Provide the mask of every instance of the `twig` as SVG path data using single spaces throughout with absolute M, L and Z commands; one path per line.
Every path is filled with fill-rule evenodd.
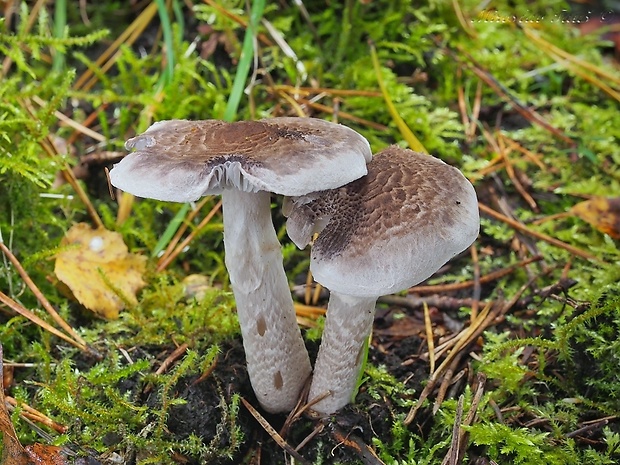
M 163 260 L 158 263 L 157 270 L 159 272 L 163 271 L 184 249 L 196 236 L 210 221 L 220 209 L 222 205 L 221 199 L 211 210 L 193 231 L 177 246 L 175 250 L 171 253 Z
M 465 16 L 459 4 L 458 0 L 452 0 L 452 6 L 462 28 L 469 36 L 473 38 L 477 38 L 477 33 L 475 29 L 471 25 L 471 21 L 467 18 Z
M 20 275 L 25 284 L 29 287 L 37 299 L 48 313 L 73 339 L 70 339 L 81 349 L 96 355 L 96 351 L 88 346 L 85 340 L 78 335 L 75 331 L 56 311 L 51 304 L 39 289 L 29 276 L 18 260 L 3 242 L 0 242 L 0 250 L 6 255 Z M 36 317 L 36 316 L 22 307 L 22 309 Z M 2 294 L 5 298 L 10 299 L 7 295 Z M 15 310 L 15 304 L 10 307 Z M 26 316 L 21 310 L 19 313 Z M 44 321 L 39 319 L 40 322 Z M 44 324 L 48 327 L 47 323 Z
M 97 227 L 103 227 L 103 223 L 100 217 L 85 191 L 77 180 L 73 171 L 65 160 L 61 160 L 62 167 L 61 172 L 67 183 L 69 183 L 80 199 L 86 208 L 91 218 Z M 51 136 L 48 135 L 38 143 L 50 158 L 57 158 L 58 151 Z M 30 115 L 33 119 L 38 120 L 38 118 L 29 100 L 24 100 L 18 99 L 21 105 Z
M 610 420 L 614 420 L 619 417 L 614 415 L 601 418 L 582 423 L 581 427 L 565 435 L 566 438 L 573 438 L 585 433 L 595 430 L 599 429 L 604 426 L 608 425 Z
M 411 409 L 404 421 L 406 425 L 410 424 L 414 419 L 419 409 L 431 393 L 440 377 L 444 373 L 461 351 L 480 335 L 495 319 L 502 310 L 497 306 L 493 307 L 493 312 L 491 305 L 487 305 L 482 311 L 476 320 L 467 328 L 462 331 L 463 336 L 457 340 L 455 346 L 430 378 L 416 403 Z
M 438 294 L 453 291 L 463 290 L 471 287 L 475 287 L 476 283 L 476 279 L 457 283 L 444 284 L 420 286 L 415 286 L 409 289 L 407 293 L 418 294 L 423 294 L 434 293 Z M 485 284 L 499 279 L 510 274 L 516 270 L 538 261 L 542 260 L 542 256 L 534 256 L 499 270 L 497 270 L 480 277 L 478 282 L 481 284 Z
M 5 401 L 10 405 L 21 409 L 20 415 L 31 420 L 42 424 L 51 428 L 61 434 L 65 434 L 68 429 L 69 428 L 54 421 L 42 413 L 22 402 L 17 400 L 14 398 L 9 396 L 5 396 Z
M 102 135 L 95 131 L 87 127 L 68 117 L 60 111 L 56 110 L 53 113 L 58 120 L 64 123 L 78 132 L 90 137 L 95 140 L 99 142 L 105 142 L 106 138 Z M 41 108 L 46 108 L 46 104 L 41 98 L 37 96 L 33 96 L 32 98 L 34 102 L 38 104 Z
M 310 465 L 310 462 L 304 458 L 279 435 L 279 434 L 267 421 L 253 406 L 242 397 L 239 398 L 250 413 L 279 446 L 298 461 L 301 465 Z
M 371 58 L 376 77 L 388 110 L 401 135 L 407 142 L 412 150 L 419 152 L 428 154 L 428 152 L 424 146 L 414 134 L 400 115 L 392 101 L 382 76 L 380 64 L 374 44 L 371 42 L 369 45 Z
M 516 176 L 513 165 L 509 157 L 511 149 L 506 147 L 504 139 L 500 136 L 494 138 L 488 130 L 483 128 L 482 132 L 485 138 L 493 148 L 499 155 L 503 161 L 505 170 L 517 191 L 534 211 L 539 211 L 538 206 L 534 200 L 524 187 L 521 182 Z
M 201 374 L 199 378 L 192 382 L 192 386 L 196 385 L 202 382 L 210 376 L 213 372 L 217 366 L 218 362 L 218 356 L 216 355 L 212 362 L 205 371 Z
M 460 47 L 457 48 L 461 54 L 466 57 L 469 63 L 464 63 L 460 57 L 450 49 L 444 47 L 444 51 L 460 63 L 466 66 L 483 81 L 496 92 L 496 94 L 513 107 L 513 109 L 527 120 L 536 124 L 547 130 L 556 137 L 573 146 L 577 146 L 575 142 L 561 131 L 549 123 L 537 112 L 529 108 L 523 103 L 518 100 L 511 92 L 493 77 L 491 73 L 482 67 L 473 57 Z
M 469 433 L 462 428 L 462 426 L 468 426 L 472 425 L 477 415 L 478 408 L 483 396 L 486 379 L 486 377 L 483 373 L 479 373 L 476 381 L 477 384 L 467 416 L 461 426 L 460 421 L 459 422 L 459 426 L 456 432 L 456 435 L 453 434 L 452 444 L 442 464 L 456 465 L 462 462 L 465 450 L 462 446 L 466 443 L 467 437 Z M 446 458 L 450 458 L 450 462 L 446 462 Z M 462 396 L 458 399 L 460 404 Z
M 174 249 L 187 229 L 189 224 L 191 223 L 207 202 L 211 197 L 206 195 L 187 215 L 185 219 L 178 228 L 175 234 L 168 244 L 165 250 L 159 259 L 159 263 L 166 259 L 173 253 Z
M 322 423 L 318 423 L 313 430 L 313 431 L 308 434 L 298 445 L 294 450 L 299 451 L 309 443 L 316 435 L 321 433 L 324 429 L 326 424 Z
M 425 301 L 423 305 L 424 311 L 424 318 L 426 333 L 428 349 L 429 356 L 430 372 L 431 376 L 435 369 L 434 343 L 434 337 L 430 314 L 428 306 Z
M 160 375 L 166 372 L 166 371 L 170 366 L 176 360 L 186 352 L 189 346 L 187 343 L 183 343 L 178 347 L 161 363 L 160 367 L 156 370 L 155 374 Z
M 474 281 L 473 289 L 473 293 L 472 297 L 473 301 L 471 309 L 470 321 L 473 321 L 477 316 L 479 308 L 479 301 L 481 294 L 481 289 L 480 268 L 476 243 L 471 245 L 470 250 L 472 259 L 474 276 L 473 283 Z
M 608 81 L 620 86 L 620 80 L 617 76 L 607 72 L 591 63 L 579 59 L 573 55 L 547 41 L 534 32 L 528 27 L 518 24 L 526 36 L 558 63 L 564 64 L 572 71 L 583 79 L 598 87 L 610 96 L 620 102 L 620 93 L 596 77 L 597 74 L 601 76 Z M 585 68 L 589 73 L 585 72 L 580 68 Z
M 354 451 L 365 465 L 386 465 L 376 454 L 373 449 L 372 449 L 359 438 L 351 433 L 345 435 L 338 427 L 334 427 L 333 435 L 336 440 L 339 441 L 339 445 L 343 445 Z
M 533 230 L 521 223 L 498 212 L 479 202 L 479 207 L 481 212 L 507 224 L 517 230 L 533 237 L 544 241 L 555 246 L 563 249 L 573 254 L 585 259 L 600 262 L 604 262 L 601 259 L 591 254 L 545 234 Z
M 373 91 L 349 89 L 337 89 L 321 87 L 299 87 L 288 85 L 272 85 L 271 88 L 276 91 L 283 91 L 289 94 L 292 94 L 296 96 L 307 96 L 319 94 L 322 94 L 338 96 L 349 96 L 372 97 L 383 97 L 380 91 Z
M 237 15 L 233 13 L 217 2 L 212 0 L 202 0 L 207 4 L 217 10 L 219 13 L 235 22 L 244 28 L 248 29 L 248 21 Z M 258 33 L 257 37 L 263 45 L 270 47 L 274 45 L 272 41 L 263 33 Z
M 28 319 L 42 328 L 59 337 L 80 349 L 86 352 L 90 352 L 90 350 L 84 345 L 73 339 L 64 333 L 58 330 L 40 318 L 32 312 L 26 309 L 2 292 L 0 290 L 0 302 L 2 303 L 17 313 Z
M 434 388 L 440 376 L 453 366 L 453 360 L 462 357 L 466 348 L 477 339 L 480 334 L 496 321 L 498 317 L 502 316 L 512 308 L 519 299 L 522 294 L 538 276 L 530 279 L 527 283 L 520 288 L 510 301 L 502 306 L 488 304 L 483 310 L 477 319 L 469 327 L 465 329 L 456 337 L 450 341 L 454 343 L 454 347 L 436 371 L 433 373 L 415 405 L 411 409 L 404 421 L 407 425 L 411 423 L 422 404 L 428 397 Z
M 454 359 L 450 367 L 446 370 L 440 385 L 437 392 L 432 411 L 434 416 L 436 414 L 444 400 L 447 391 L 449 386 L 452 382 L 453 376 L 455 371 L 460 363 L 461 360 L 465 354 L 465 351 L 461 351 Z
M 378 302 L 390 305 L 399 306 L 412 309 L 417 309 L 422 308 L 425 303 L 431 307 L 435 307 L 444 310 L 455 310 L 464 307 L 471 307 L 473 304 L 473 299 L 469 298 L 458 298 L 441 295 L 431 295 L 424 297 L 419 297 L 414 295 L 410 295 L 406 297 L 391 295 L 378 297 Z M 484 305 L 490 303 L 485 301 L 479 302 L 479 303 Z
M 476 128 L 479 123 L 479 119 L 482 103 L 482 82 L 478 81 L 476 88 L 476 91 L 474 99 L 474 105 L 472 109 L 472 117 L 470 123 L 469 128 L 467 128 L 467 134 L 471 141 L 475 137 Z
M 338 114 L 341 118 L 361 124 L 372 128 L 381 131 L 388 131 L 389 128 L 386 126 L 372 121 L 361 118 L 347 112 L 339 111 Z M 326 113 L 331 114 L 335 113 L 333 107 L 321 104 L 304 98 L 300 98 L 299 101 L 302 105 L 306 105 L 313 108 Z
M 457 404 L 457 408 L 455 418 L 453 425 L 452 438 L 451 445 L 447 453 L 442 462 L 442 465 L 457 465 L 458 461 L 459 453 L 459 448 L 460 444 L 459 439 L 459 433 L 461 426 L 462 417 L 463 413 L 464 395 L 462 393 L 459 397 Z
M 140 14 L 99 57 L 94 64 L 92 68 L 90 67 L 77 79 L 73 86 L 73 90 L 79 90 L 88 91 L 97 83 L 98 77 L 94 73 L 93 69 L 96 69 L 103 73 L 107 72 L 121 55 L 118 51 L 122 45 L 129 46 L 134 43 L 146 28 L 157 12 L 157 6 L 156 2 L 150 2 L 144 10 Z

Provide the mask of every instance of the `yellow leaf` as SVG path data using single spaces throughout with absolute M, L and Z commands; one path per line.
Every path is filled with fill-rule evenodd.
M 599 230 L 604 233 L 615 239 L 620 239 L 620 197 L 611 198 L 599 197 L 595 197 L 591 199 L 574 205 L 570 210 L 572 214 L 591 224 Z
M 129 253 L 120 234 L 102 228 L 92 229 L 88 224 L 80 223 L 72 227 L 61 242 L 66 248 L 56 256 L 55 272 L 59 280 L 68 287 L 75 298 L 85 307 L 99 315 L 111 319 L 117 318 L 120 310 L 124 309 L 127 304 L 132 305 L 137 303 L 136 294 L 145 284 L 142 278 L 145 270 L 146 257 Z

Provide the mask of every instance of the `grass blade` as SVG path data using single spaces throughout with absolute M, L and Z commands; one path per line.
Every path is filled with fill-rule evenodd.
M 234 121 L 237 111 L 244 89 L 247 77 L 254 54 L 254 43 L 257 32 L 257 28 L 263 13 L 265 5 L 265 0 L 253 0 L 250 17 L 243 44 L 240 58 L 233 84 L 232 90 L 226 107 L 223 119 L 226 121 Z
M 375 47 L 371 43 L 370 48 L 371 57 L 377 80 L 390 114 L 394 122 L 397 126 L 402 136 L 407 142 L 411 149 L 423 153 L 428 154 L 428 152 L 424 146 L 413 133 L 406 123 L 401 117 L 391 99 L 386 86 L 381 75 L 381 71 L 379 62 Z

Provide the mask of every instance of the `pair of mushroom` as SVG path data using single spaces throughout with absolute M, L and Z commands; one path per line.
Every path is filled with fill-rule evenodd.
M 316 232 L 320 233 L 312 248 L 311 269 L 317 281 L 331 290 L 325 327 L 308 399 L 325 397 L 312 407 L 319 413 L 330 414 L 350 402 L 361 363 L 362 344 L 371 331 L 376 297 L 405 289 L 431 276 L 441 265 L 473 243 L 478 231 L 478 211 L 474 189 L 459 171 L 434 158 L 392 146 L 372 158 L 368 142 L 361 135 L 344 126 L 308 118 L 275 118 L 266 120 L 228 123 L 217 121 L 162 121 L 127 142 L 126 149 L 135 149 L 109 172 L 112 185 L 141 197 L 180 202 L 192 201 L 204 195 L 222 193 L 225 259 L 236 303 L 251 384 L 262 407 L 269 412 L 291 411 L 312 370 L 296 319 L 280 248 L 270 216 L 270 192 L 286 196 L 287 233 L 299 248 L 305 247 Z

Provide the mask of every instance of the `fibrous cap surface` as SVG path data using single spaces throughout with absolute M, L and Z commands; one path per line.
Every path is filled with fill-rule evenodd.
M 162 200 L 184 202 L 195 200 L 204 195 L 221 193 L 225 188 L 235 188 L 250 192 L 262 190 L 284 195 L 295 196 L 318 190 L 338 187 L 366 174 L 366 164 L 371 158 L 370 148 L 365 138 L 350 128 L 337 124 L 310 118 L 281 117 L 256 121 L 244 121 L 229 123 L 217 120 L 173 120 L 157 122 L 142 134 L 127 141 L 126 148 L 134 151 L 128 155 L 110 171 L 110 180 L 114 186 L 138 196 Z
M 479 215 L 476 194 L 472 185 L 459 170 L 431 156 L 392 146 L 377 154 L 368 165 L 368 175 L 338 189 L 315 193 L 294 199 L 288 206 L 287 230 L 291 239 L 302 248 L 310 241 L 313 233 L 320 232 L 312 247 L 311 270 L 316 280 L 331 290 L 354 296 L 378 296 L 401 291 L 428 278 L 450 259 L 470 246 L 477 236 L 479 228 Z

